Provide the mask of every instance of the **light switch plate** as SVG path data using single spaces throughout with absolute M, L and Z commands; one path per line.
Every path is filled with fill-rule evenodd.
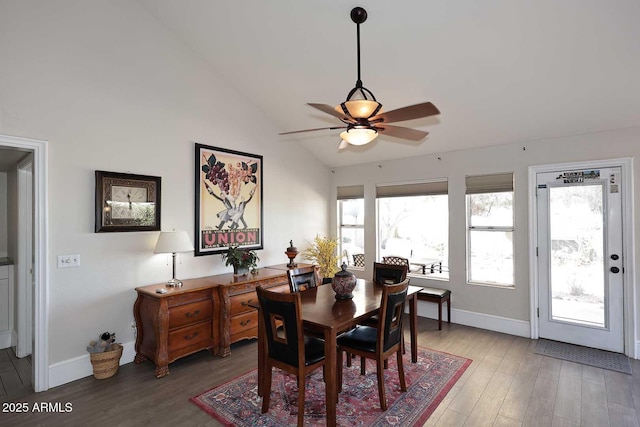
M 80 266 L 80 257 L 79 253 L 74 255 L 59 255 L 57 258 L 57 264 L 58 268 L 71 268 Z

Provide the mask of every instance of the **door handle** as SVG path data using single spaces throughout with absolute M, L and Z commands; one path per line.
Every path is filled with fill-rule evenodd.
M 610 270 L 612 273 L 616 274 L 620 272 L 620 269 L 619 268 L 614 266 L 615 267 L 611 267 Z

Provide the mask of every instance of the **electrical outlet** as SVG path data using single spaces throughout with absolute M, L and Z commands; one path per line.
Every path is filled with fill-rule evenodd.
M 80 265 L 80 257 L 79 253 L 74 255 L 59 255 L 57 258 L 57 264 L 58 268 L 66 268 L 79 267 Z

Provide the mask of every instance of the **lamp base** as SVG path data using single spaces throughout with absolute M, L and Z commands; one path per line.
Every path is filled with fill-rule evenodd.
M 173 287 L 180 287 L 183 285 L 182 281 L 181 281 L 174 278 L 167 282 L 166 286 Z

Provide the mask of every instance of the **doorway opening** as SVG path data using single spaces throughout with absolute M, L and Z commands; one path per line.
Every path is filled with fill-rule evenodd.
M 31 227 L 25 226 L 25 218 L 17 218 L 23 224 L 18 226 L 19 232 L 27 233 L 31 228 L 32 238 L 25 234 L 20 234 L 19 240 L 26 239 L 33 242 L 30 249 L 32 254 L 31 259 L 21 259 L 29 255 L 21 255 L 22 249 L 18 250 L 16 265 L 19 281 L 15 281 L 18 291 L 28 289 L 32 290 L 32 302 L 24 305 L 25 312 L 21 313 L 25 319 L 31 319 L 33 325 L 28 327 L 33 336 L 26 339 L 32 343 L 32 383 L 35 392 L 45 391 L 49 388 L 48 347 L 48 274 L 47 261 L 48 257 L 47 200 L 47 141 L 0 135 L 0 148 L 23 151 L 32 153 L 32 166 L 21 164 L 22 168 L 20 174 L 26 174 L 23 178 L 28 179 L 32 188 L 32 205 L 30 209 L 32 214 Z M 22 277 L 21 271 L 27 275 L 31 272 L 32 279 Z

